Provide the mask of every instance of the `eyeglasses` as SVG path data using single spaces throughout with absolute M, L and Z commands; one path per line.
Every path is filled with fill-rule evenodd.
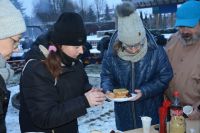
M 15 49 L 17 49 L 19 44 L 20 39 L 18 40 L 13 39 L 15 38 L 9 37 L 13 42 L 14 48 Z
M 133 45 L 129 45 L 125 43 L 123 43 L 123 48 L 126 49 L 140 49 L 142 46 L 143 48 L 143 46 L 145 42 L 145 38 L 143 38 L 142 41 Z
M 138 44 L 133 45 L 129 45 L 122 43 L 124 44 L 123 48 L 128 49 L 139 49 L 145 44 L 136 43 Z

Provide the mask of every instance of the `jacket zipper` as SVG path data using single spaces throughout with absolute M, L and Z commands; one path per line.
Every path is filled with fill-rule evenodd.
M 135 66 L 133 62 L 131 62 L 131 82 L 132 92 L 134 92 L 135 86 Z M 132 108 L 133 120 L 134 130 L 136 127 L 136 121 L 135 108 L 134 102 L 132 102 Z

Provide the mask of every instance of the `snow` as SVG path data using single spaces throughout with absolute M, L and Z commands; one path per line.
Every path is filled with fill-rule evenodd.
M 166 39 L 169 39 L 172 34 L 171 33 L 169 34 L 163 34 Z
M 90 48 L 90 53 L 95 54 L 100 54 L 100 51 L 95 48 L 91 49 Z
M 87 36 L 87 41 L 97 41 L 101 40 L 102 37 L 98 37 L 97 35 L 91 35 Z
M 89 108 L 87 109 L 88 113 L 85 115 L 79 118 L 78 117 L 79 129 L 79 133 L 89 133 L 93 130 L 99 130 L 103 133 L 110 133 L 111 130 L 116 130 L 115 122 L 114 111 L 113 110 L 114 106 L 113 102 L 109 102 L 105 101 L 106 102 L 102 105 Z M 12 106 L 11 103 L 11 98 L 10 101 L 6 118 L 7 129 L 7 133 L 20 133 L 20 130 L 18 118 L 19 111 Z M 100 81 L 99 76 L 101 66 L 99 65 L 91 65 L 88 67 L 86 67 L 86 71 L 88 74 L 90 83 L 94 85 L 93 86 L 99 87 Z M 19 92 L 19 85 L 17 85 L 15 86 L 7 88 L 11 91 L 11 97 L 18 92 Z
M 6 118 L 7 129 L 7 133 L 20 133 L 20 129 L 18 119 L 19 110 L 18 110 L 11 105 L 11 99 L 10 97 L 9 107 L 8 105 L 8 110 Z M 8 88 L 11 92 L 11 98 L 15 93 L 19 92 L 19 87 L 18 85 L 13 87 Z

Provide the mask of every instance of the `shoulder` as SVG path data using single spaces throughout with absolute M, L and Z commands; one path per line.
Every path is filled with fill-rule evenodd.
M 33 59 L 34 60 L 31 60 L 28 62 L 23 70 L 23 77 L 44 77 L 42 78 L 47 77 L 52 77 L 52 76 L 48 70 L 46 66 L 42 61 Z

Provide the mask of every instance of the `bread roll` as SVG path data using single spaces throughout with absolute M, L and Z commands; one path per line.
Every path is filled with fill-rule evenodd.
M 121 89 L 114 89 L 113 92 L 115 96 L 115 98 L 126 98 L 129 92 L 128 90 L 124 88 L 119 88 Z

